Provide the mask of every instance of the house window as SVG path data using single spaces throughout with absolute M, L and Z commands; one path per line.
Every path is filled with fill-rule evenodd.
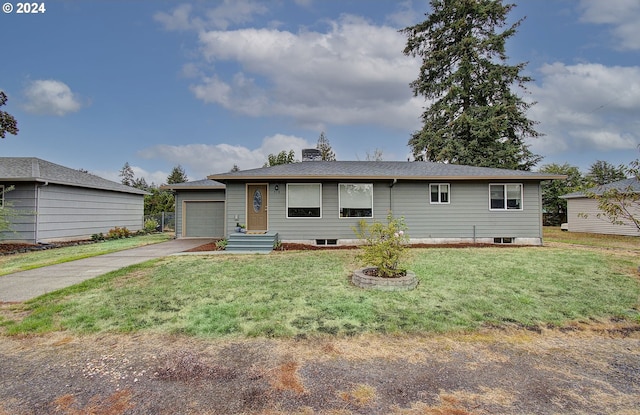
M 321 183 L 313 183 L 297 184 L 289 183 L 287 186 L 287 218 L 321 218 Z
M 490 210 L 522 210 L 522 194 L 523 188 L 522 184 L 489 184 L 490 194 Z
M 340 218 L 359 217 L 373 217 L 373 184 L 369 183 L 356 184 L 340 183 L 339 186 L 339 212 Z
M 5 187 L 4 185 L 0 185 L 0 208 L 4 207 L 4 195 Z
M 449 194 L 450 188 L 449 184 L 443 183 L 430 184 L 430 204 L 448 204 L 450 199 L 449 198 Z

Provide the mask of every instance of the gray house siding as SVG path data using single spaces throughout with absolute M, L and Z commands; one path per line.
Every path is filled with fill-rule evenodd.
M 125 227 L 131 231 L 141 230 L 143 226 L 144 205 L 140 203 L 141 195 L 50 184 L 40 187 L 40 192 L 37 221 L 38 241 L 48 242 L 63 239 L 85 238 L 98 233 L 105 233 L 116 226 Z
M 6 189 L 13 185 L 13 190 L 9 191 L 4 194 L 5 205 L 15 211 L 17 215 L 10 218 L 11 226 L 11 230 L 0 232 L 0 241 L 35 241 L 35 217 L 34 213 L 37 209 L 36 202 L 36 185 L 33 183 L 23 183 L 13 184 L 15 183 L 2 182 Z
M 92 234 L 105 233 L 116 226 L 125 227 L 134 232 L 143 228 L 143 210 L 142 195 L 53 184 L 26 183 L 15 185 L 15 189 L 6 193 L 5 199 L 19 215 L 11 218 L 11 230 L 0 234 L 1 241 L 44 242 L 89 238 Z
M 322 181 L 322 210 L 320 218 L 286 218 L 286 182 L 270 183 L 267 200 L 269 230 L 277 231 L 282 241 L 314 242 L 319 239 L 337 239 L 339 243 L 352 243 L 356 240 L 352 228 L 358 224 L 359 218 L 339 218 L 338 183 L 373 183 L 373 217 L 369 221 L 384 221 L 390 209 L 395 216 L 404 216 L 412 242 L 438 243 L 455 242 L 482 242 L 493 243 L 495 238 L 516 238 L 513 243 L 542 244 L 541 195 L 539 181 L 509 181 L 509 183 L 523 183 L 523 210 L 491 211 L 489 207 L 489 183 L 508 183 L 503 181 L 450 181 L 450 204 L 429 204 L 429 183 L 440 183 L 444 181 L 399 181 L 391 187 L 392 181 Z M 244 223 L 246 215 L 246 183 L 227 183 L 227 233 L 233 232 L 236 222 Z
M 181 190 L 176 193 L 176 234 L 179 237 L 225 237 L 225 223 L 224 219 L 225 205 L 225 190 L 215 190 L 197 191 Z

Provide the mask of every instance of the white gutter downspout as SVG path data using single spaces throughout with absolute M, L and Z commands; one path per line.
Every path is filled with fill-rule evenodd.
M 392 190 L 395 185 L 397 182 L 398 181 L 397 178 L 394 178 L 392 182 L 389 186 L 390 190 L 389 197 L 389 209 L 392 213 L 393 212 L 393 208 L 392 199 L 393 201 L 392 194 Z

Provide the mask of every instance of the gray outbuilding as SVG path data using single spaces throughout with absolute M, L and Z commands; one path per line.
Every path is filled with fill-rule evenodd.
M 9 242 L 44 243 L 65 240 L 85 239 L 94 234 L 105 233 L 115 227 L 125 227 L 131 231 L 143 229 L 144 207 L 144 196 L 147 192 L 80 171 L 37 158 L 29 157 L 0 157 L 0 206 L 9 207 L 18 214 L 9 217 L 11 230 L 0 233 L 0 241 Z
M 597 199 L 589 196 L 598 196 L 608 191 L 615 190 L 621 194 L 634 194 L 637 196 L 640 192 L 640 181 L 636 178 L 630 178 L 599 186 L 594 187 L 585 191 L 575 192 L 562 196 L 567 202 L 567 230 L 571 232 L 582 232 L 602 234 L 610 234 L 632 236 L 640 236 L 640 231 L 636 225 L 630 221 L 620 217 L 620 223 L 613 223 L 599 208 Z M 631 199 L 627 199 L 625 209 L 636 218 L 640 217 L 640 206 Z

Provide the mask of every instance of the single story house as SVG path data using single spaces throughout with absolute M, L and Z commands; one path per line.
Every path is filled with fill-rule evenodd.
M 213 180 L 205 179 L 191 182 L 163 185 L 159 188 L 174 191 L 175 199 L 176 237 L 190 237 L 225 238 L 225 184 Z
M 125 227 L 133 232 L 143 228 L 144 208 L 144 196 L 147 192 L 80 171 L 37 158 L 29 157 L 0 157 L 0 178 L 1 206 L 9 206 L 19 214 L 10 218 L 11 230 L 0 232 L 0 241 L 9 242 L 43 243 L 64 240 L 85 239 L 96 233 L 105 233 L 115 227 Z
M 236 234 L 238 224 L 243 225 L 248 234 L 276 233 L 280 241 L 318 245 L 346 245 L 358 242 L 352 228 L 363 218 L 369 221 L 385 221 L 389 210 L 396 216 L 404 217 L 411 243 L 485 243 L 542 245 L 542 222 L 541 181 L 566 178 L 565 176 L 533 172 L 427 162 L 345 161 L 303 161 L 295 163 L 211 175 L 207 178 L 225 185 L 224 236 L 228 238 Z M 207 198 L 207 189 L 188 189 L 189 183 L 182 189 L 175 187 L 183 210 L 177 218 L 189 222 L 188 200 Z M 221 186 L 214 190 L 221 192 Z
M 622 224 L 613 224 L 603 213 L 598 207 L 598 200 L 588 197 L 588 194 L 601 195 L 608 190 L 615 189 L 623 193 L 630 192 L 635 194 L 640 193 L 640 181 L 636 178 L 629 178 L 589 189 L 585 191 L 571 193 L 561 197 L 567 200 L 567 230 L 571 232 L 583 232 L 603 234 L 611 234 L 633 236 L 640 236 L 640 230 L 632 223 L 628 221 Z M 631 212 L 635 212 L 635 217 L 640 217 L 640 207 L 636 202 L 635 207 L 630 206 Z

